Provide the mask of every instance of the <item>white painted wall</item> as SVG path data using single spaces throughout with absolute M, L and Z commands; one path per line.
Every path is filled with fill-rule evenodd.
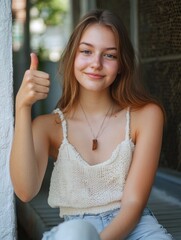
M 11 0 L 0 0 L 0 239 L 5 240 L 9 240 L 16 239 L 15 213 L 14 202 L 14 196 L 13 189 L 11 183 L 9 171 L 9 159 L 12 140 L 13 132 L 13 82 L 12 75 L 13 71 L 12 66 L 12 23 L 11 4 Z

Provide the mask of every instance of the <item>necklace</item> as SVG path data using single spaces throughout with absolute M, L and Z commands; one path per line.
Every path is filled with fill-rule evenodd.
M 88 125 L 90 129 L 91 133 L 93 137 L 92 142 L 92 149 L 93 151 L 97 149 L 98 147 L 98 138 L 101 134 L 103 130 L 103 126 L 106 119 L 111 108 L 112 108 L 112 104 L 109 108 L 105 116 L 102 121 L 98 131 L 96 135 L 95 135 L 91 125 L 84 110 L 82 105 L 81 104 L 80 102 L 80 106 L 85 118 Z

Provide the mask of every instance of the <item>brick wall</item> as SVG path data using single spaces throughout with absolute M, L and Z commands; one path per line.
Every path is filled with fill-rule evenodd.
M 181 148 L 179 147 L 181 144 L 181 106 L 180 108 L 181 100 L 181 0 L 139 0 L 138 2 L 139 16 L 139 49 L 142 60 L 143 77 L 152 93 L 161 100 L 165 108 L 167 116 L 167 120 L 164 132 L 163 147 L 161 158 L 161 165 L 176 169 L 181 169 Z

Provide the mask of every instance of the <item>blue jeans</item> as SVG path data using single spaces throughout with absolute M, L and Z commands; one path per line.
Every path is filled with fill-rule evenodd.
M 44 233 L 42 240 L 82 240 L 100 240 L 99 233 L 113 220 L 120 210 L 120 209 L 111 210 L 100 214 L 89 214 L 69 216 L 64 216 L 65 222 L 61 224 L 55 227 L 50 231 Z M 145 240 L 169 240 L 173 239 L 172 237 L 158 222 L 151 211 L 146 207 L 139 222 L 136 226 L 134 230 L 127 236 L 126 240 L 136 240 L 140 239 Z

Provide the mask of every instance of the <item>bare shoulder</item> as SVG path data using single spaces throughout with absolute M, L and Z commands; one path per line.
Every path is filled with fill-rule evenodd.
M 149 104 L 148 104 L 138 110 L 134 111 L 133 113 L 134 117 L 140 121 L 142 120 L 144 121 L 146 119 L 150 119 L 151 117 L 151 120 L 157 119 L 158 120 L 162 120 L 164 119 L 164 115 L 162 109 L 157 104 L 151 103 Z
M 33 120 L 33 126 L 36 128 L 37 127 L 44 130 L 45 131 L 47 131 L 51 129 L 51 127 L 56 127 L 57 123 L 56 125 L 57 119 L 57 115 L 52 113 L 53 114 L 49 114 L 41 115 L 37 117 Z
M 50 113 L 52 114 L 41 115 L 37 117 L 33 120 L 33 130 L 38 137 L 47 139 L 48 143 L 49 143 L 50 155 L 52 155 L 56 158 L 55 153 L 59 147 L 62 141 L 62 127 L 60 119 L 58 115 L 59 114 Z M 52 153 L 53 151 L 53 155 Z
M 164 114 L 160 106 L 156 104 L 152 103 L 150 103 L 141 108 L 137 110 L 133 110 L 131 113 L 132 119 L 131 117 L 132 124 L 131 122 L 131 126 L 133 130 L 133 138 L 135 139 L 137 134 L 145 129 L 156 130 L 160 128 L 161 129 L 163 128 L 164 122 Z

